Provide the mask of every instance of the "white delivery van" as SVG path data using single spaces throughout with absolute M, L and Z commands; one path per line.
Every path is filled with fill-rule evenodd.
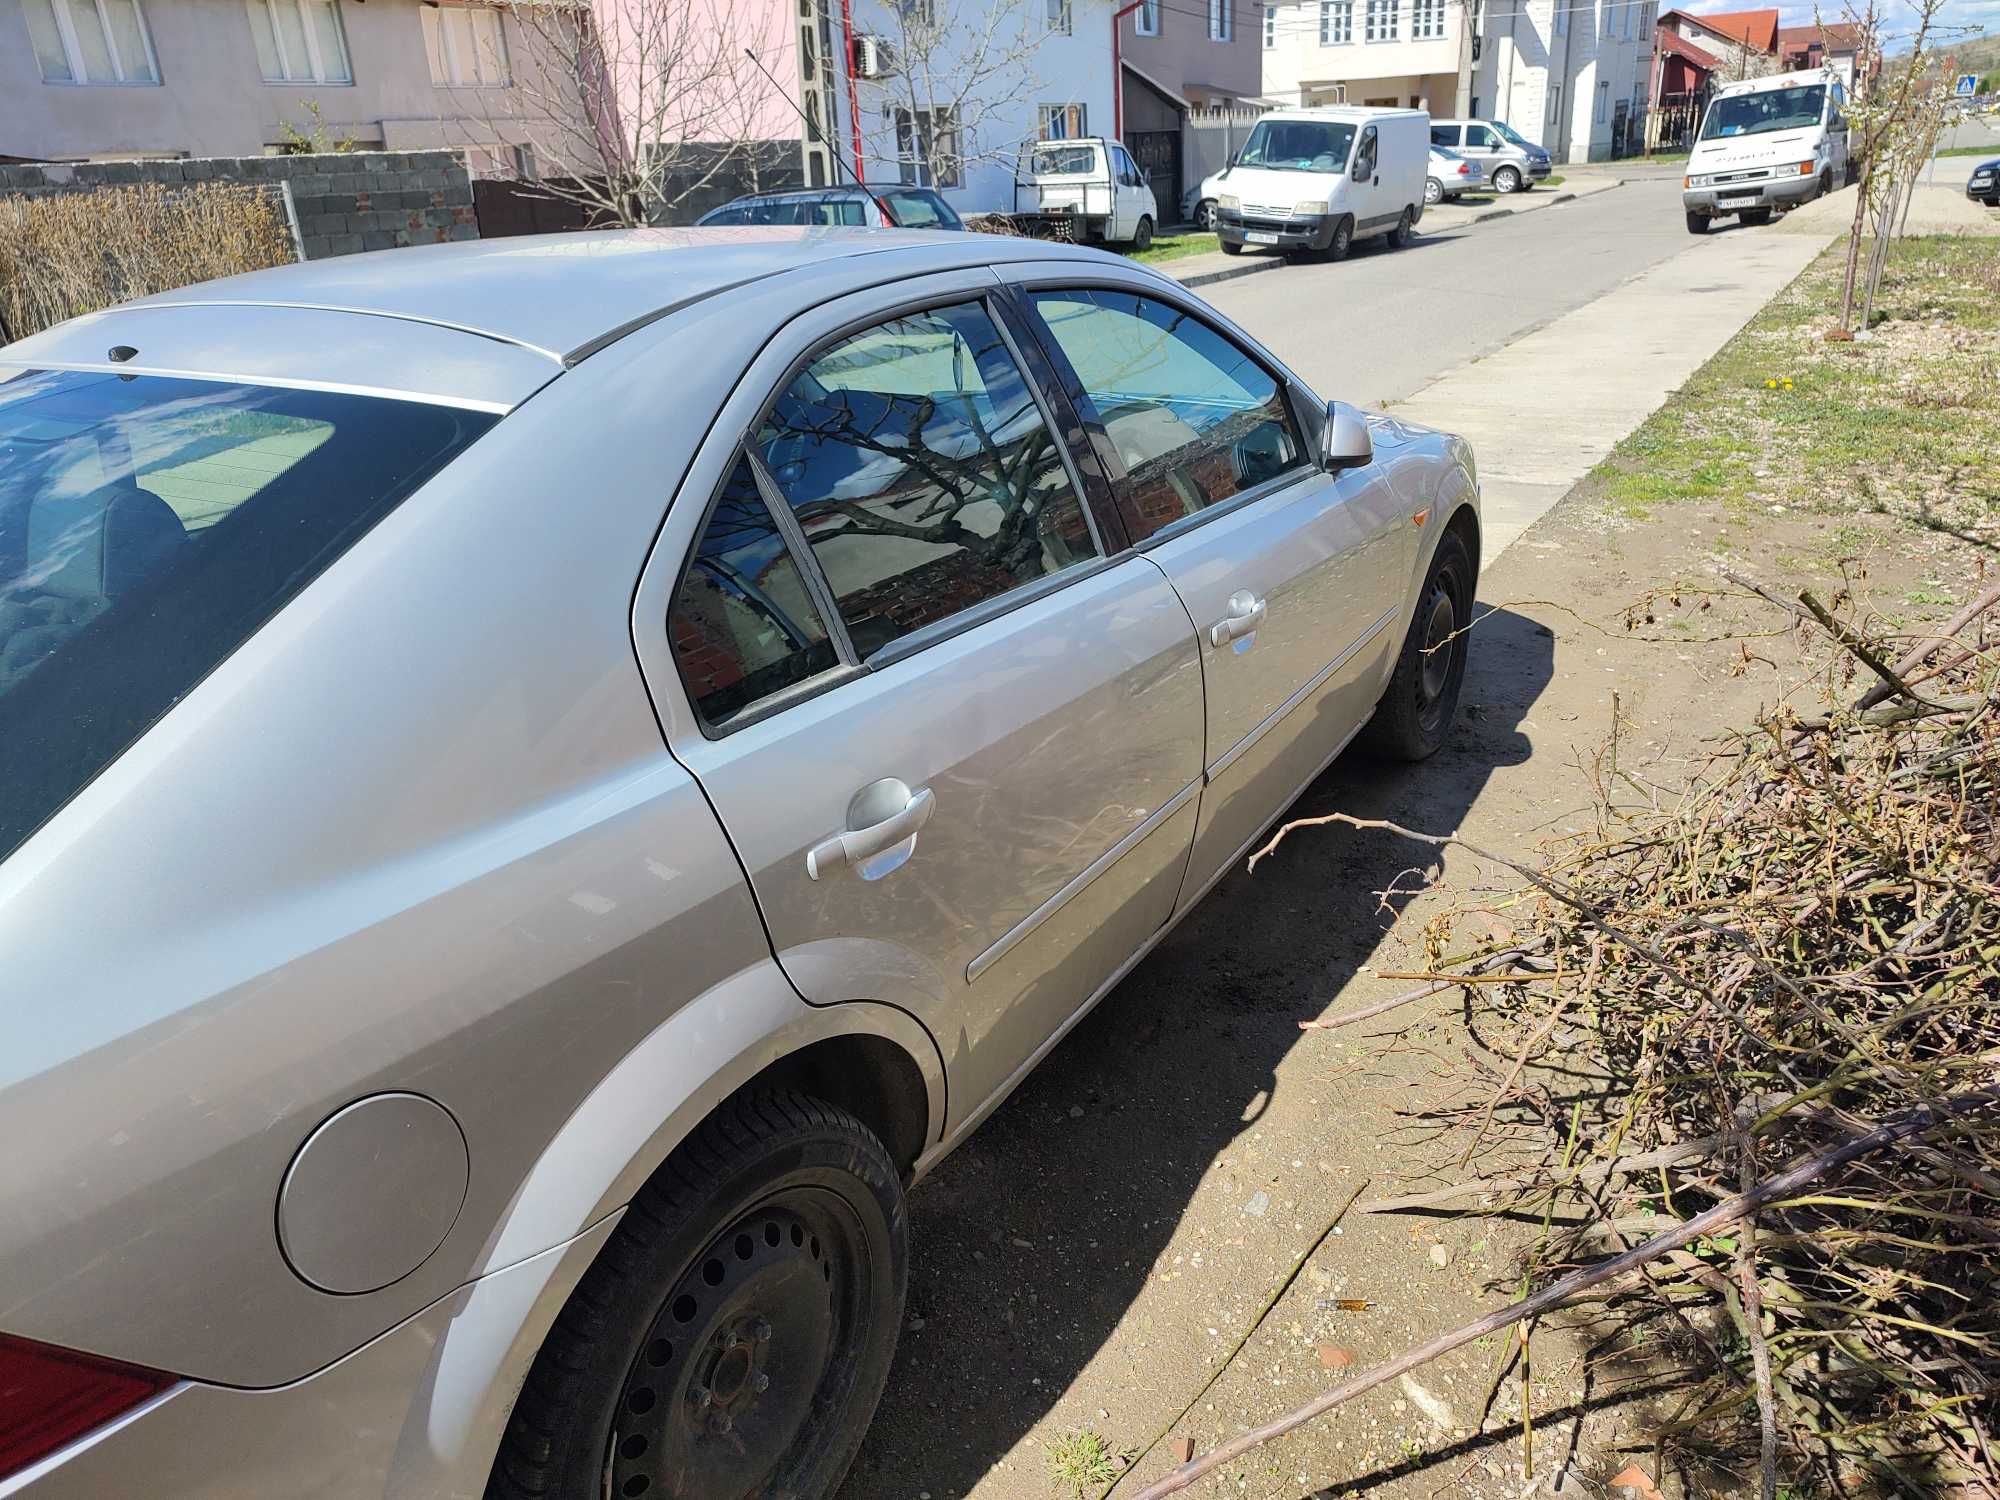
M 1702 235 L 1716 217 L 1734 214 L 1747 224 L 1766 224 L 1774 214 L 1809 202 L 1851 179 L 1844 90 L 1838 74 L 1831 67 L 1762 77 L 1720 87 L 1712 98 L 1690 156 L 1682 189 L 1688 232 Z
M 1423 214 L 1430 136 L 1428 113 L 1418 110 L 1331 106 L 1275 111 L 1260 118 L 1218 184 L 1216 227 L 1224 252 L 1238 255 L 1246 245 L 1273 247 L 1293 254 L 1323 253 L 1340 260 L 1356 240 L 1379 236 L 1400 249 Z
M 1127 244 L 1141 251 L 1149 246 L 1160 218 L 1154 196 L 1145 176 L 1121 142 L 1088 137 L 1037 142 L 1024 151 L 1015 184 L 1014 222 L 1025 231 L 1083 243 L 1104 242 Z

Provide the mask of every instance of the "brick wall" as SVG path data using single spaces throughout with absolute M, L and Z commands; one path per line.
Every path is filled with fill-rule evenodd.
M 479 237 L 471 185 L 462 157 L 453 150 L 409 152 L 361 152 L 282 156 L 0 166 L 0 194 L 85 191 L 96 186 L 153 183 L 165 186 L 212 180 L 266 187 L 277 194 L 289 183 L 297 232 L 306 260 L 370 250 Z

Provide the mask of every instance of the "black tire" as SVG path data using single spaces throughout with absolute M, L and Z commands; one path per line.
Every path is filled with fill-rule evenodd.
M 1325 254 L 1328 260 L 1339 261 L 1346 259 L 1351 251 L 1353 242 L 1353 218 L 1344 214 L 1336 223 Z
M 1512 194 L 1523 190 L 1525 179 L 1518 169 L 1510 165 L 1503 165 L 1494 172 L 1491 179 L 1493 187 L 1501 194 Z
M 1151 217 L 1142 215 L 1136 226 L 1131 246 L 1134 253 L 1142 253 L 1151 247 L 1154 235 L 1154 226 Z
M 1194 218 L 1197 227 L 1206 232 L 1214 232 L 1217 226 L 1217 206 L 1215 200 L 1205 199 L 1197 204 Z
M 1469 650 L 1469 629 L 1475 580 L 1470 555 L 1457 532 L 1448 532 L 1440 542 L 1419 596 L 1417 610 L 1388 688 L 1363 733 L 1363 744 L 1380 756 L 1414 762 L 1429 758 L 1444 744 L 1454 719 Z
M 1408 246 L 1413 236 L 1413 211 L 1406 206 L 1396 226 L 1386 238 L 1390 248 L 1399 250 Z
M 1711 221 L 1709 216 L 1690 211 L 1685 213 L 1687 232 L 1694 235 L 1703 235 L 1707 233 Z
M 1427 205 L 1435 205 L 1442 201 L 1444 196 L 1443 185 L 1439 179 L 1428 176 L 1425 183 L 1424 200 Z
M 907 1274 L 907 1226 L 898 1172 L 876 1137 L 846 1112 L 797 1093 L 745 1095 L 723 1107 L 678 1148 L 638 1195 L 552 1326 L 517 1400 L 487 1487 L 487 1500 L 590 1500 L 643 1493 L 651 1500 L 823 1500 L 833 1494 L 857 1453 L 889 1371 L 902 1316 Z
M 1243 253 L 1244 247 L 1242 243 L 1233 243 L 1226 240 L 1219 240 L 1221 252 L 1232 257 Z
M 1829 165 L 1821 174 L 1818 192 L 1816 196 L 1821 197 L 1829 196 L 1834 190 L 1833 174 Z
M 1767 225 L 1772 221 L 1773 211 L 1769 208 L 1744 209 L 1738 213 L 1739 221 L 1745 225 L 1754 226 L 1762 226 Z

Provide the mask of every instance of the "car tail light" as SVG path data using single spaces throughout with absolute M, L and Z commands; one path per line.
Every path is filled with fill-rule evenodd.
M 1457 169 L 1458 175 L 1470 175 L 1472 169 L 1470 162 L 1462 162 Z
M 170 1375 L 0 1334 L 0 1481 L 138 1404 L 174 1382 Z

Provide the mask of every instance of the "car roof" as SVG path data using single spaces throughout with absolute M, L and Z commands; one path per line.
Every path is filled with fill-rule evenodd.
M 1347 105 L 1319 105 L 1275 110 L 1265 113 L 1259 119 L 1315 119 L 1372 120 L 1395 117 L 1426 116 L 1426 111 L 1394 107 Z
M 586 231 L 393 249 L 289 265 L 189 286 L 74 319 L 0 349 L 0 367 L 39 366 L 331 387 L 456 402 L 504 412 L 561 371 L 625 335 L 680 309 L 770 278 L 868 258 L 884 280 L 1009 261 L 1074 258 L 1098 253 L 1042 241 L 918 230 L 781 226 Z
M 1723 85 L 1715 91 L 1718 97 L 1762 92 L 1838 81 L 1838 76 L 1831 67 L 1822 67 L 1769 75 Z
M 712 295 L 773 276 L 860 256 L 897 257 L 899 274 L 920 274 L 999 259 L 1000 244 L 985 236 L 950 237 L 931 231 L 808 226 L 730 226 L 726 227 L 584 231 L 394 249 L 289 265 L 198 284 L 135 301 L 113 311 L 189 305 L 291 307 L 373 315 L 449 328 L 513 344 L 561 363 L 573 363 L 623 333 Z M 1009 238 L 1004 259 L 1076 256 L 1075 247 Z

